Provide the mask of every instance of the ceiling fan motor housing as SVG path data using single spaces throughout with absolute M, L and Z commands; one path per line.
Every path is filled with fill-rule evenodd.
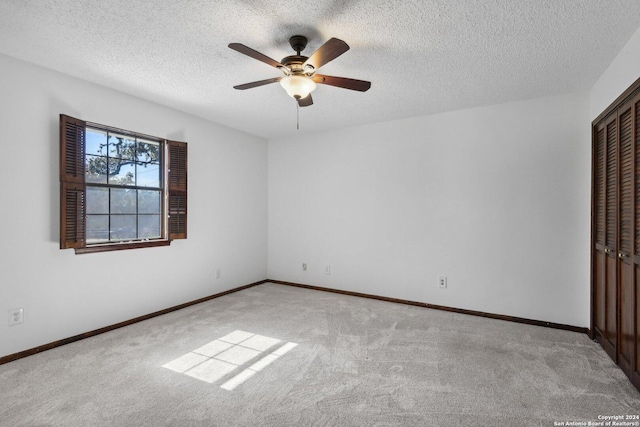
M 302 74 L 307 70 L 304 70 L 302 66 L 308 58 L 308 57 L 300 55 L 294 55 L 283 58 L 281 61 L 282 64 L 290 70 L 292 74 Z

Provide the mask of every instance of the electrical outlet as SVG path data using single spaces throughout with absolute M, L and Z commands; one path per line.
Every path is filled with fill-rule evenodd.
M 307 271 L 307 265 L 308 264 L 304 263 L 302 265 L 302 271 Z
M 215 274 L 216 279 L 220 279 L 221 277 L 221 271 L 218 267 L 218 269 L 216 269 L 216 276 Z
M 439 279 L 439 287 L 442 288 L 447 288 L 447 277 L 445 276 L 440 276 Z
M 330 273 L 331 268 L 330 265 L 325 265 L 325 273 L 326 275 L 330 275 L 331 271 Z
M 10 326 L 23 323 L 24 317 L 24 309 L 22 308 L 18 308 L 16 309 L 12 309 L 8 311 L 9 315 L 8 320 L 8 325 Z

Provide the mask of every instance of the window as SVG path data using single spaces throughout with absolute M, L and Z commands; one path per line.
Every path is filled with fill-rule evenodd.
M 60 115 L 61 234 L 60 239 L 60 249 L 73 248 L 79 253 L 168 245 L 172 239 L 186 239 L 187 225 L 187 144 L 158 138 L 88 122 Z

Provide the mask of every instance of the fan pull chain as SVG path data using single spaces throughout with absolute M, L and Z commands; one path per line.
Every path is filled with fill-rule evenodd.
M 299 106 L 298 102 L 296 102 L 297 118 L 297 130 L 299 130 Z

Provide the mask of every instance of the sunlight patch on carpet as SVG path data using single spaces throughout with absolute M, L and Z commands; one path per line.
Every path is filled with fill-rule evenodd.
M 296 343 L 289 342 L 282 344 L 281 340 L 238 330 L 224 336 L 206 344 L 162 366 L 175 372 L 184 374 L 202 381 L 213 383 L 228 376 L 237 369 L 250 363 L 252 364 L 222 384 L 221 389 L 232 390 L 273 362 L 297 346 Z M 271 353 L 266 351 L 275 348 Z

